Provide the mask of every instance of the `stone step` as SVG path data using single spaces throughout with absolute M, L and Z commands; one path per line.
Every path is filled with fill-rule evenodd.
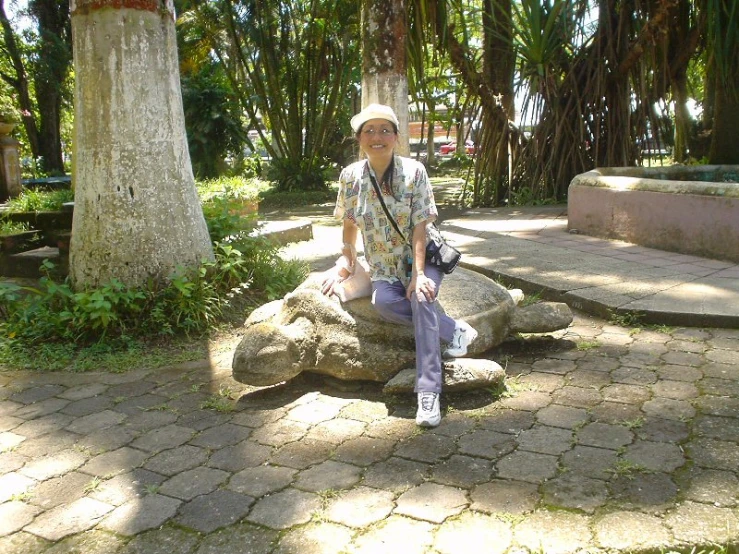
M 251 234 L 251 236 L 259 236 L 268 238 L 280 245 L 296 242 L 312 240 L 313 236 L 312 223 L 310 219 L 304 218 L 292 218 L 281 220 L 273 220 L 259 221 L 260 225 Z
M 70 233 L 60 233 L 56 236 L 59 247 L 46 246 L 14 254 L 0 256 L 0 275 L 7 277 L 18 277 L 37 278 L 41 276 L 39 269 L 44 260 L 48 259 L 55 263 L 61 273 L 66 275 L 68 266 L 68 242 Z M 312 222 L 306 218 L 264 221 L 251 235 L 265 237 L 280 245 L 296 242 L 313 240 Z
M 43 262 L 48 259 L 54 263 L 59 271 L 66 275 L 67 256 L 60 256 L 59 248 L 45 246 L 42 247 L 18 253 L 3 256 L 0 262 L 0 274 L 6 277 L 16 277 L 37 278 L 42 276 L 40 269 Z

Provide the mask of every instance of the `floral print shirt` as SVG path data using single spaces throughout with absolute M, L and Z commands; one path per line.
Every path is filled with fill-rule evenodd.
M 378 183 L 386 205 L 407 241 L 412 241 L 413 227 L 424 221 L 434 221 L 438 214 L 432 190 L 425 167 L 420 162 L 396 155 L 393 162 L 392 181 L 389 186 L 385 183 L 380 183 L 366 159 L 347 166 L 341 173 L 339 190 L 334 215 L 338 219 L 350 219 L 361 231 L 364 244 L 364 254 L 370 266 L 372 280 L 394 281 L 399 279 L 406 287 L 410 281 L 412 253 L 410 244 L 400 237 L 387 217 L 377 196 L 370 178 L 370 173 Z

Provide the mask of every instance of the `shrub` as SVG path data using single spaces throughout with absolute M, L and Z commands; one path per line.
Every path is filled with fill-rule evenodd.
M 335 185 L 316 191 L 288 192 L 282 192 L 271 190 L 264 192 L 261 196 L 260 207 L 265 210 L 285 208 L 293 208 L 296 206 L 301 206 L 316 205 L 330 203 L 335 203 L 338 190 Z
M 297 159 L 288 158 L 276 158 L 271 160 L 269 165 L 264 172 L 266 179 L 274 183 L 277 190 L 283 192 L 308 191 L 321 191 L 326 189 L 327 184 L 334 172 L 329 160 L 310 158 Z
M 280 259 L 278 245 L 263 237 L 249 236 L 257 218 L 235 215 L 230 210 L 229 203 L 241 198 L 254 195 L 259 186 L 241 187 L 243 179 L 236 181 L 228 179 L 201 188 L 207 198 L 204 202 L 204 212 L 211 235 L 218 238 L 214 243 L 215 261 L 202 263 L 199 267 L 189 270 L 179 269 L 165 282 L 150 281 L 145 287 L 131 288 L 115 280 L 93 290 L 74 291 L 67 280 L 58 280 L 53 277 L 56 268 L 48 261 L 42 265 L 43 276 L 36 286 L 23 286 L 10 282 L 0 282 L 0 358 L 14 367 L 45 369 L 75 368 L 84 370 L 95 367 L 95 360 L 104 359 L 107 366 L 120 367 L 110 360 L 116 352 L 122 353 L 122 358 L 136 359 L 136 352 L 150 350 L 139 345 L 143 342 L 173 340 L 200 335 L 231 321 L 243 322 L 246 312 L 265 301 L 282 297 L 305 279 L 309 267 L 303 262 Z
M 17 197 L 12 198 L 7 201 L 6 205 L 9 212 L 26 212 L 49 211 L 58 211 L 62 209 L 64 203 L 74 201 L 74 192 L 70 189 L 59 189 L 49 190 L 41 188 L 39 189 L 23 189 Z
M 256 225 L 257 213 L 246 213 L 244 208 L 250 204 L 258 202 L 259 193 L 269 187 L 266 183 L 257 179 L 247 179 L 239 177 L 219 177 L 219 178 L 197 182 L 198 191 L 202 201 L 202 207 L 212 243 L 219 242 L 248 234 Z
M 246 312 L 265 301 L 282 297 L 306 278 L 307 266 L 301 262 L 281 260 L 278 256 L 278 248 L 264 239 L 242 237 L 238 246 L 226 243 L 215 244 L 215 262 L 205 262 L 193 271 L 178 269 L 167 283 L 150 282 L 145 288 L 129 288 L 114 280 L 96 289 L 83 291 L 73 291 L 68 281 L 58 282 L 51 277 L 55 267 L 49 262 L 44 262 L 43 268 L 46 274 L 36 287 L 21 286 L 11 282 L 0 282 L 0 357 L 14 366 L 41 369 L 60 369 L 73 365 L 78 368 L 83 358 L 85 368 L 95 367 L 93 349 L 109 356 L 112 351 L 128 352 L 139 342 L 201 335 L 228 321 L 243 322 Z
M 15 234 L 30 230 L 30 226 L 25 222 L 17 222 L 10 220 L 6 218 L 0 217 L 0 236 L 6 236 Z

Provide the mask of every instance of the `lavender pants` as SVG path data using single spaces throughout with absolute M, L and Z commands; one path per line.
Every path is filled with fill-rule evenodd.
M 414 327 L 416 352 L 416 373 L 415 392 L 441 392 L 443 379 L 440 341 L 451 342 L 455 327 L 455 320 L 444 314 L 439 314 L 436 301 L 418 300 L 414 293 L 409 301 L 406 297 L 406 287 L 398 280 L 393 282 L 381 281 L 373 281 L 372 304 L 381 316 L 388 321 Z M 443 272 L 432 266 L 427 266 L 424 274 L 434 281 L 438 295 L 443 277 Z

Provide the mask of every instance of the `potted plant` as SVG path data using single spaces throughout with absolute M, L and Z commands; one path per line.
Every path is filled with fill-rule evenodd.
M 0 94 L 0 135 L 8 135 L 21 120 L 21 112 L 15 104 L 12 97 Z

